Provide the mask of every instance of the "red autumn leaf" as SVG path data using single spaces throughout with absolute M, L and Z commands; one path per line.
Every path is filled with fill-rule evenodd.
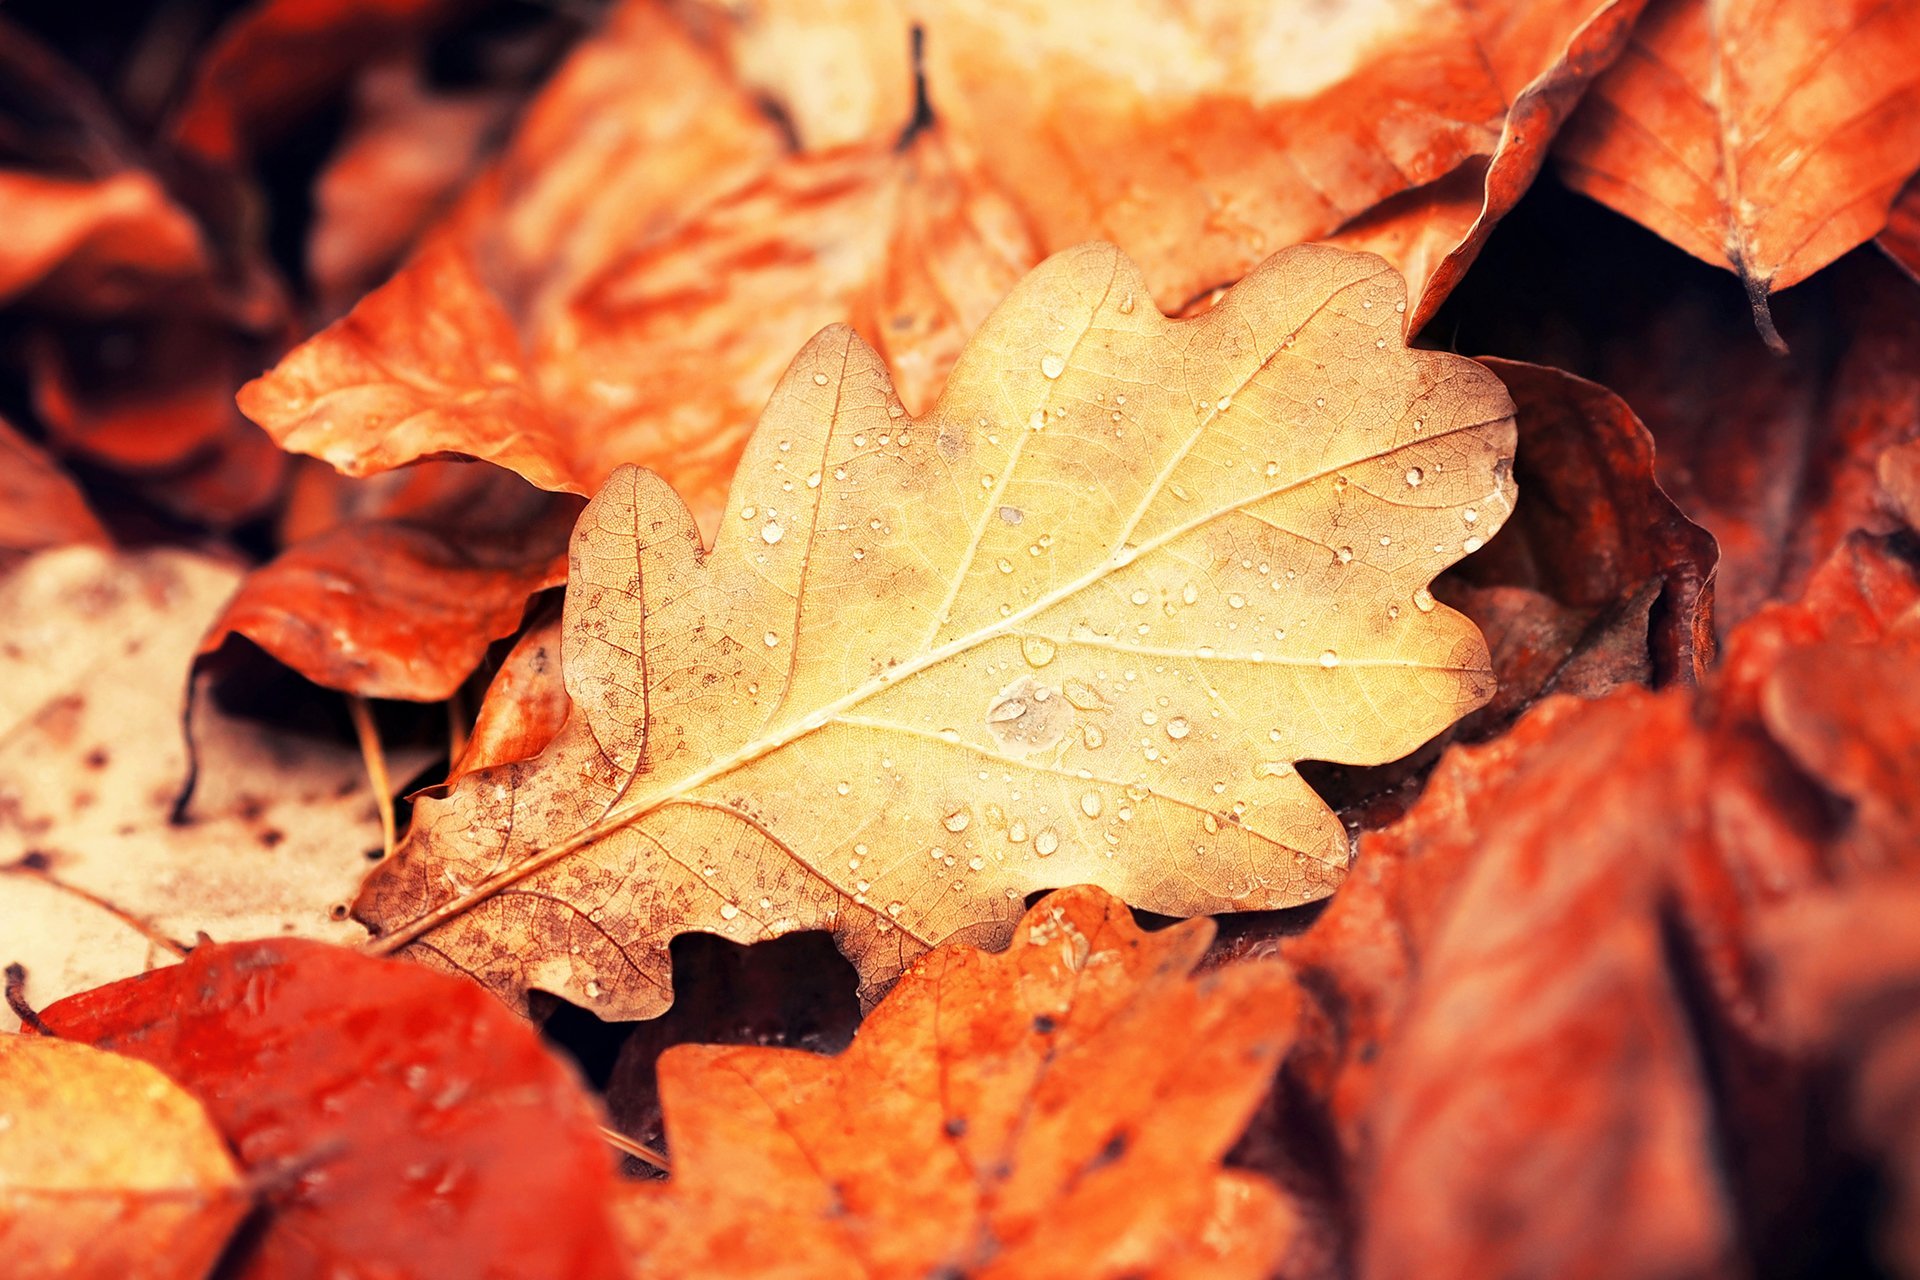
M 592 1106 L 570 1069 L 545 1050 L 533 1032 L 478 988 L 408 964 L 379 961 L 317 943 L 269 941 L 197 947 L 183 964 L 62 1000 L 41 1013 L 49 1031 L 153 1064 L 198 1097 L 261 1189 L 265 1216 L 227 1261 L 227 1274 L 244 1277 L 318 1277 L 349 1273 L 393 1278 L 502 1274 L 530 1277 L 617 1277 L 625 1274 L 612 1214 L 614 1179 Z
M 169 128 L 174 144 L 210 164 L 233 165 L 337 87 L 368 52 L 432 27 L 458 8 L 461 0 L 259 0 L 223 28 L 195 70 L 193 81 Z
M 1818 894 L 1783 904 L 1763 923 L 1771 988 L 1790 1047 L 1839 1075 L 1851 1146 L 1874 1157 L 1889 1173 L 1893 1205 L 1880 1232 L 1880 1259 L 1894 1274 L 1914 1274 L 1920 1263 L 1920 1085 L 1920 1008 L 1914 994 L 1920 987 L 1920 934 L 1911 927 L 1920 909 L 1920 887 L 1907 882 L 1870 882 L 1848 891 Z
M 1641 222 L 1690 253 L 1734 270 L 1745 282 L 1764 332 L 1772 333 L 1765 300 L 1770 291 L 1788 288 L 1880 232 L 1898 192 L 1920 164 L 1920 65 L 1909 55 L 1920 42 L 1920 8 L 1877 0 L 1655 0 L 1614 69 L 1600 79 L 1556 148 L 1569 183 Z
M 513 475 L 489 468 L 440 463 L 441 493 L 423 502 L 420 485 L 404 490 L 405 508 L 386 519 L 376 509 L 299 541 L 248 576 L 203 641 L 202 653 L 213 653 L 232 635 L 243 635 L 314 683 L 368 697 L 433 701 L 449 698 L 480 662 L 489 644 L 518 630 L 530 596 L 566 580 L 566 544 L 580 505 L 577 500 L 533 490 Z
M 39 549 L 76 543 L 107 544 L 110 538 L 88 506 L 84 494 L 47 454 L 0 419 L 0 572 L 10 569 L 23 556 Z

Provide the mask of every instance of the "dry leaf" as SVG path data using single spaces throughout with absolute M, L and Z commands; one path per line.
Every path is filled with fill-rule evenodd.
M 0 746 L 0 917 L 9 922 L 0 943 L 0 962 L 21 961 L 29 971 L 28 993 L 37 1004 L 172 960 L 201 930 L 221 939 L 289 933 L 349 940 L 359 931 L 328 916 L 328 908 L 349 896 L 381 839 L 374 804 L 357 751 L 230 717 L 204 699 L 195 727 L 200 779 L 185 813 L 173 814 L 189 774 L 181 714 L 196 643 L 240 578 L 232 568 L 178 550 L 119 556 L 85 546 L 41 553 L 0 584 L 0 721 L 13 727 Z M 419 766 L 417 753 L 395 758 L 396 771 Z
M 1797 283 L 1880 232 L 1899 191 L 1920 164 L 1920 65 L 1911 54 L 1920 44 L 1920 7 L 1877 0 L 1659 0 L 1649 7 L 1627 50 L 1593 88 L 1556 146 L 1568 183 L 1648 227 L 1692 254 L 1736 271 L 1745 283 L 1765 333 L 1767 293 Z
M 74 1043 L 39 1037 L 0 1034 L 0 1224 L 0 1253 L 13 1280 L 111 1276 L 134 1280 L 197 1280 L 209 1272 L 249 1205 L 230 1154 L 201 1104 L 151 1065 Z
M 38 550 L 75 543 L 108 544 L 109 538 L 88 506 L 84 495 L 53 459 L 0 418 L 0 574 L 12 568 L 23 556 Z
M 1910 880 L 1868 882 L 1850 891 L 1813 894 L 1779 905 L 1762 923 L 1761 937 L 1767 949 L 1769 985 L 1791 1047 L 1842 1077 L 1850 1137 L 1885 1166 L 1892 1188 L 1875 1198 L 1892 1201 L 1875 1216 L 1886 1273 L 1911 1276 L 1920 1270 L 1920 1104 L 1920 1011 L 1914 999 L 1920 988 L 1920 946 L 1913 922 L 1920 911 L 1920 890 Z
M 183 964 L 71 997 L 41 1012 L 52 1032 L 151 1063 L 194 1092 L 261 1188 L 263 1212 L 222 1265 L 232 1280 L 306 1280 L 347 1275 L 413 1280 L 458 1276 L 614 1280 L 625 1275 L 615 1217 L 612 1157 L 598 1134 L 596 1110 L 570 1067 L 545 1049 L 535 1032 L 469 983 L 310 941 L 275 940 L 197 947 Z
M 1098 233 L 1141 257 L 1154 295 L 1175 308 L 1242 275 L 1274 246 L 1328 235 L 1392 195 L 1408 199 L 1348 237 L 1420 271 L 1409 323 L 1428 316 L 1526 185 L 1572 96 L 1623 41 L 1637 3 L 1522 4 L 1515 15 L 1453 15 L 1394 5 L 1329 31 L 1297 17 L 1174 19 L 1128 9 L 1102 37 L 1074 17 L 929 5 L 922 14 L 934 121 L 898 147 L 888 122 L 907 87 L 897 53 L 908 28 L 877 4 L 843 1 L 874 19 L 858 33 L 828 24 L 817 7 L 744 8 L 721 18 L 689 3 L 741 76 L 774 94 L 810 149 L 797 151 L 696 40 L 647 0 L 629 0 L 540 97 L 503 158 L 402 274 L 243 392 L 244 410 L 285 445 L 361 475 L 441 452 L 486 458 L 547 487 L 591 494 L 624 461 L 654 468 L 684 496 L 709 540 L 749 426 L 788 355 L 825 323 L 848 322 L 888 358 L 900 398 L 916 413 L 933 402 L 966 336 L 1040 253 Z M 786 47 L 818 36 L 832 61 L 862 70 L 830 79 Z M 1390 85 L 1390 120 L 1355 104 Z M 1305 42 L 1282 58 L 1257 59 L 1247 49 Z M 1306 100 L 1285 100 L 1306 81 L 1319 87 Z M 1299 80 L 1267 84 L 1283 62 Z
M 567 536 L 582 504 L 576 499 L 532 489 L 517 477 L 494 468 L 441 464 L 444 489 L 423 502 L 418 491 L 402 490 L 389 516 L 377 499 L 364 503 L 358 517 L 304 538 L 246 577 L 202 642 L 201 652 L 214 653 L 231 635 L 243 635 L 314 683 L 367 697 L 435 701 L 450 697 L 479 664 L 490 644 L 518 630 L 530 596 L 565 581 Z
M 1413 281 L 1413 324 L 1430 316 L 1495 222 L 1517 201 L 1544 159 L 1546 144 L 1580 91 L 1620 49 L 1641 4 L 1569 0 L 1453 6 L 1416 1 L 1323 6 L 1168 5 L 1149 0 L 1105 4 L 1096 23 L 1079 9 L 1029 0 L 983 6 L 954 0 L 905 0 L 925 34 L 927 90 L 934 113 L 969 166 L 977 165 L 1018 204 L 1046 251 L 1092 237 L 1114 240 L 1140 262 L 1154 295 L 1175 306 L 1237 279 L 1281 244 L 1330 238 L 1383 253 Z
M 675 1171 L 666 1187 L 639 1189 L 631 1213 L 640 1276 L 879 1276 L 1266 1277 L 1278 1263 L 1292 1224 L 1286 1204 L 1265 1180 L 1220 1168 L 1290 1040 L 1297 997 L 1284 966 L 1244 964 L 1196 981 L 1189 976 L 1212 934 L 1203 921 L 1143 934 L 1119 901 L 1088 887 L 1048 896 L 1024 918 L 1002 954 L 947 947 L 918 962 L 837 1058 L 781 1049 L 681 1046 L 666 1051 L 659 1066 Z
M 22 297 L 39 305 L 91 313 L 112 313 L 165 288 L 196 279 L 208 270 L 207 254 L 193 219 L 172 201 L 152 175 L 137 171 L 121 172 L 95 180 L 8 171 L 0 172 L 0 225 L 10 229 L 6 244 L 0 247 L 0 302 Z
M 827 928 L 875 991 L 928 945 L 1005 938 L 1029 891 L 1090 881 L 1148 909 L 1178 915 L 1292 905 L 1329 893 L 1347 866 L 1346 831 L 1292 766 L 1302 758 L 1376 764 L 1404 754 L 1489 697 L 1492 687 L 1479 634 L 1426 591 L 1432 576 L 1495 533 L 1511 509 L 1512 404 L 1491 374 L 1462 358 L 1404 349 L 1398 331 L 1405 286 L 1380 259 L 1309 246 L 1278 254 L 1200 319 L 1172 323 L 1155 310 L 1136 268 L 1108 245 L 1062 253 L 1027 278 L 975 338 L 932 414 L 907 417 L 876 355 L 845 328 L 826 331 L 803 351 L 775 393 L 742 464 L 719 541 L 705 553 L 683 505 L 655 476 L 620 471 L 583 514 L 573 546 L 564 668 L 574 719 L 538 760 L 469 776 L 446 797 L 422 799 L 405 853 L 372 876 L 356 910 L 395 946 L 468 972 L 516 1003 L 538 987 L 615 1018 L 649 1017 L 668 1004 L 667 941 L 692 928 L 742 940 Z

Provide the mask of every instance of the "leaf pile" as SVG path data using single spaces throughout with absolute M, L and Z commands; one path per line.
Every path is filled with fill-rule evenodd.
M 112 24 L 39 3 L 0 16 L 0 1058 L 0 1269 L 25 1276 L 1136 1277 L 1920 1277 L 1920 946 L 1920 90 L 1920 7 L 1860 0 L 1346 0 L 1322 6 L 918 0 L 233 0 Z

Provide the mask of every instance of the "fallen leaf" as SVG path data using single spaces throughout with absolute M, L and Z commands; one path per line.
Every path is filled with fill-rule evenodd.
M 367 697 L 436 702 L 450 697 L 479 664 L 490 644 L 518 630 L 531 596 L 565 580 L 567 537 L 581 506 L 577 500 L 532 489 L 516 477 L 495 468 L 457 467 L 436 502 L 408 501 L 404 513 L 388 519 L 374 514 L 326 529 L 292 546 L 245 578 L 201 643 L 201 653 L 215 653 L 231 636 L 242 635 L 314 683 Z
M 659 1064 L 675 1171 L 665 1186 L 636 1189 L 629 1218 L 641 1276 L 775 1276 L 1158 1276 L 1263 1277 L 1273 1273 L 1287 1242 L 1290 1215 L 1277 1190 L 1257 1177 L 1219 1167 L 1289 1042 L 1297 998 L 1284 966 L 1251 963 L 1193 980 L 1212 928 L 1194 921 L 1152 935 L 1138 930 L 1121 902 L 1088 887 L 1048 896 L 1022 920 L 1003 953 L 946 947 L 918 961 L 837 1058 L 778 1048 L 677 1046 Z
M 201 1104 L 151 1065 L 73 1043 L 30 1036 L 0 1035 L 0 1208 L 0 1251 L 14 1280 L 85 1276 L 120 1276 L 135 1280 L 196 1280 L 209 1273 L 250 1203 L 231 1157 Z
M 915 413 L 933 403 L 966 336 L 1041 253 L 1092 235 L 1115 238 L 1144 262 L 1151 293 L 1176 308 L 1243 275 L 1274 246 L 1330 235 L 1383 200 L 1470 170 L 1465 181 L 1353 231 L 1356 247 L 1379 247 L 1423 273 L 1407 322 L 1426 318 L 1537 169 L 1545 142 L 1573 95 L 1624 40 L 1636 2 L 1521 5 L 1514 16 L 1368 11 L 1390 43 L 1370 50 L 1371 27 L 1320 31 L 1285 15 L 1191 25 L 1129 9 L 1092 51 L 1085 24 L 1068 15 L 920 6 L 933 118 L 900 146 L 887 126 L 906 87 L 897 56 L 907 24 L 878 13 L 857 35 L 815 6 L 692 11 L 747 82 L 774 95 L 802 136 L 798 151 L 692 34 L 648 2 L 629 0 L 541 95 L 504 156 L 397 278 L 242 392 L 243 409 L 285 446 L 362 475 L 442 452 L 489 459 L 547 487 L 592 494 L 621 462 L 650 466 L 683 494 L 708 540 L 763 392 L 803 340 L 828 323 L 848 322 L 888 358 L 901 399 Z M 1244 50 L 1297 37 L 1326 58 L 1294 57 L 1295 80 L 1270 85 L 1274 64 Z M 829 78 L 792 51 L 817 34 L 826 59 L 862 70 Z M 1394 109 L 1384 124 L 1354 103 L 1389 84 Z M 1296 79 L 1320 90 L 1295 104 Z M 1136 83 L 1165 90 L 1143 104 Z
M 480 167 L 488 144 L 504 127 L 517 101 L 513 94 L 495 91 L 435 92 L 418 60 L 402 57 L 367 68 L 354 87 L 352 118 L 344 138 L 314 185 L 315 212 L 307 246 L 308 271 L 324 317 L 337 316 L 386 278 Z
M 1746 285 L 1763 332 L 1778 343 L 1767 315 L 1767 294 L 1795 284 L 1881 232 L 1898 192 L 1920 166 L 1920 68 L 1908 54 L 1920 41 L 1920 8 L 1877 1 L 1654 0 L 1615 66 L 1598 80 L 1555 146 L 1563 175 L 1572 186 L 1645 225 L 1693 255 L 1736 271 Z
M 505 657 L 490 684 L 463 751 L 453 761 L 448 778 L 449 784 L 471 772 L 538 756 L 565 725 L 572 704 L 561 676 L 563 628 L 561 610 L 543 606 Z
M 241 408 L 287 447 L 362 476 L 438 453 L 491 460 L 546 488 L 591 494 L 625 461 L 652 466 L 676 484 L 711 538 L 750 426 L 791 353 L 824 325 L 847 319 L 896 358 L 901 390 L 918 407 L 931 402 L 962 342 L 1034 258 L 1011 211 L 958 185 L 937 133 L 924 134 L 903 151 L 890 146 L 779 159 L 772 131 L 664 20 L 636 5 L 545 94 L 495 173 L 397 277 L 241 392 Z M 700 135 L 626 140 L 621 172 L 608 179 L 602 139 L 556 123 L 582 114 L 638 117 L 647 130 L 674 131 L 689 117 L 703 121 Z M 627 66 L 641 43 L 661 65 L 637 80 Z M 577 193 L 564 176 L 591 166 L 595 185 Z M 813 246 L 848 245 L 828 255 Z
M 1114 240 L 1140 262 L 1153 295 L 1177 306 L 1239 278 L 1280 245 L 1326 238 L 1360 219 L 1353 247 L 1382 251 L 1413 281 L 1412 324 L 1430 315 L 1492 225 L 1517 200 L 1544 159 L 1546 143 L 1581 89 L 1622 47 L 1640 3 L 1500 3 L 1463 8 L 1418 2 L 1341 5 L 1329 10 L 1209 4 L 1176 9 L 1144 0 L 1104 5 L 1097 24 L 1078 9 L 1032 1 L 986 6 L 937 0 L 909 0 L 907 6 L 924 33 L 927 91 L 934 113 L 969 167 L 975 164 L 1018 203 L 1046 252 L 1092 237 Z M 1411 216 L 1370 215 L 1389 199 L 1450 182 L 1437 201 L 1411 196 Z
M 1849 890 L 1807 895 L 1779 906 L 1763 923 L 1770 989 L 1792 1047 L 1841 1077 L 1852 1144 L 1880 1160 L 1893 1185 L 1875 1215 L 1881 1264 L 1892 1274 L 1913 1275 L 1920 1267 L 1920 1230 L 1916 1229 L 1916 1193 L 1920 1193 L 1920 1078 L 1914 1073 L 1920 1057 L 1920 1011 L 1913 994 L 1920 989 L 1920 947 L 1911 924 L 1920 908 L 1920 888 L 1909 881 L 1880 881 Z
M 667 1006 L 667 940 L 692 928 L 744 941 L 815 927 L 831 931 L 874 993 L 919 951 L 943 941 L 1004 939 L 1027 892 L 1081 881 L 1108 885 L 1142 908 L 1180 915 L 1292 905 L 1330 892 L 1347 866 L 1346 831 L 1292 765 L 1303 758 L 1377 764 L 1408 752 L 1490 695 L 1485 650 L 1471 624 L 1433 601 L 1425 583 L 1498 530 L 1511 509 L 1512 404 L 1492 376 L 1472 362 L 1401 345 L 1402 282 L 1380 259 L 1308 246 L 1277 255 L 1200 319 L 1173 323 L 1156 311 L 1134 266 L 1108 245 L 1062 253 L 1029 276 L 975 337 L 933 413 L 907 417 L 877 356 L 844 327 L 821 333 L 779 384 L 739 470 L 722 534 L 708 553 L 675 495 L 646 472 L 619 471 L 583 514 L 573 545 L 563 672 L 575 712 L 537 760 L 471 775 L 444 798 L 422 798 L 405 851 L 373 874 L 355 910 L 394 947 L 469 973 L 513 1002 L 544 989 L 613 1019 L 651 1016 Z
M 7 242 L 0 249 L 0 302 L 26 301 L 40 306 L 98 314 L 115 314 L 137 301 L 203 276 L 210 263 L 197 225 L 151 175 L 136 170 L 119 172 L 96 179 L 0 170 L 0 224 L 8 228 Z
M 775 104 L 801 150 L 814 152 L 861 144 L 891 144 L 904 137 L 916 114 L 914 37 L 904 7 L 895 0 L 764 0 L 748 7 L 725 0 L 682 0 L 674 7 L 696 35 L 724 59 L 735 81 Z
M 1775 300 L 1774 318 L 1793 350 L 1782 358 L 1755 340 L 1747 300 L 1725 273 L 1697 262 L 1584 200 L 1550 189 L 1523 214 L 1502 224 L 1508 235 L 1482 264 L 1489 281 L 1526 279 L 1527 290 L 1465 288 L 1443 326 L 1463 348 L 1552 365 L 1602 384 L 1621 398 L 1653 435 L 1658 483 L 1685 514 L 1712 534 L 1722 551 L 1714 586 L 1714 619 L 1723 636 L 1771 599 L 1793 599 L 1853 529 L 1888 533 L 1897 523 L 1883 508 L 1876 467 L 1888 447 L 1920 437 L 1920 288 L 1875 253 L 1858 253 Z
M 8 920 L 0 961 L 24 963 L 29 972 L 28 993 L 40 1003 L 173 960 L 202 931 L 221 939 L 293 932 L 350 941 L 359 929 L 327 913 L 350 894 L 381 842 L 375 806 L 357 750 L 229 716 L 204 697 L 194 727 L 200 779 L 184 812 L 174 814 L 190 773 L 181 715 L 196 642 L 240 578 L 233 568 L 180 550 L 118 556 L 93 547 L 40 553 L 0 583 L 0 722 L 14 726 L 0 746 L 0 914 Z M 396 757 L 395 768 L 418 767 L 416 754 Z
M 1549 745 L 1536 739 L 1502 807 L 1442 842 L 1483 844 L 1434 927 L 1398 1032 L 1381 1055 L 1368 1112 L 1360 1213 L 1365 1224 L 1356 1272 L 1363 1276 L 1607 1275 L 1621 1277 L 1717 1274 L 1731 1258 L 1734 1242 L 1729 1199 L 1713 1156 L 1711 1100 L 1675 979 L 1668 971 L 1656 902 L 1672 835 L 1647 813 L 1684 814 L 1705 780 L 1706 755 L 1687 741 L 1685 702 L 1646 703 L 1642 694 L 1591 705 Z M 1605 1260 L 1592 1255 L 1594 1222 L 1611 1223 Z M 1673 738 L 1685 744 L 1680 750 L 1649 749 Z
M 462 0 L 260 0 L 237 13 L 211 41 L 168 127 L 169 141 L 201 163 L 233 167 L 340 87 L 370 49 L 388 48 L 445 20 Z
M 359 1273 L 401 1280 L 452 1275 L 615 1277 L 625 1275 L 614 1218 L 612 1160 L 598 1133 L 595 1110 L 569 1067 L 544 1049 L 534 1032 L 469 983 L 313 942 L 276 940 L 197 947 L 183 964 L 71 997 L 42 1011 L 44 1022 L 56 1034 L 152 1063 L 195 1094 L 262 1189 L 263 1218 L 227 1260 L 223 1273 L 252 1280 Z
M 1452 579 L 1483 588 L 1525 588 L 1563 607 L 1576 636 L 1591 638 L 1615 614 L 1628 609 L 1638 620 L 1622 638 L 1647 673 L 1643 683 L 1699 682 L 1714 652 L 1712 583 L 1719 552 L 1711 535 L 1687 518 L 1655 480 L 1655 441 L 1623 401 L 1601 386 L 1546 367 L 1490 358 L 1482 361 L 1503 380 L 1515 400 L 1519 434 L 1515 480 L 1532 497 L 1484 551 L 1451 572 Z M 1506 669 L 1495 663 L 1503 683 L 1496 702 L 1524 695 L 1530 700 L 1557 686 L 1559 676 L 1591 650 L 1577 639 L 1563 649 L 1549 645 L 1546 654 L 1561 659 L 1543 680 L 1505 680 Z M 1487 631 L 1491 619 L 1458 602 Z
M 110 538 L 88 506 L 80 489 L 46 453 L 0 418 L 0 574 L 10 570 L 20 559 L 34 551 L 76 543 L 107 544 Z

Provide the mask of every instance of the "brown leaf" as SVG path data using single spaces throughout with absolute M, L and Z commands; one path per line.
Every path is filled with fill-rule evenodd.
M 375 808 L 357 751 L 229 716 L 204 699 L 195 726 L 200 780 L 184 813 L 173 813 L 189 774 L 180 716 L 196 642 L 240 577 L 234 569 L 181 551 L 116 556 L 93 547 L 41 553 L 0 582 L 0 722 L 14 726 L 0 746 L 0 913 L 8 922 L 0 960 L 27 965 L 30 995 L 40 1003 L 172 960 L 203 930 L 219 939 L 290 932 L 350 940 L 356 927 L 328 918 L 328 907 L 348 897 L 380 840 Z M 418 767 L 418 754 L 395 759 L 396 768 Z
M 56 1277 L 118 1276 L 136 1280 L 197 1280 L 209 1272 L 249 1205 L 228 1150 L 201 1105 L 153 1066 L 71 1042 L 0 1034 L 0 1187 L 0 1252 L 14 1280 L 52 1280 Z
M 580 507 L 578 500 L 533 490 L 511 474 L 490 468 L 445 466 L 445 489 L 433 502 L 407 491 L 404 512 L 388 520 L 373 513 L 323 531 L 291 546 L 273 561 L 248 575 L 201 643 L 201 653 L 214 653 L 233 635 L 243 635 L 314 683 L 367 697 L 435 701 L 450 697 L 483 658 L 489 644 L 518 630 L 531 595 L 565 581 L 567 538 Z
M 1076 882 L 1109 884 L 1143 908 L 1179 915 L 1291 905 L 1325 895 L 1345 871 L 1347 834 L 1292 762 L 1380 763 L 1408 752 L 1490 694 L 1485 652 L 1470 623 L 1435 603 L 1424 584 L 1496 531 L 1512 507 L 1510 402 L 1493 377 L 1471 361 L 1398 345 L 1403 283 L 1379 259 L 1316 246 L 1279 254 L 1197 320 L 1170 322 L 1152 306 L 1136 268 L 1109 245 L 1062 253 L 1029 276 L 974 338 L 935 410 L 910 419 L 875 354 L 844 328 L 816 337 L 781 381 L 739 470 L 721 538 L 705 553 L 683 505 L 657 478 L 626 468 L 587 507 L 573 544 L 564 672 L 575 711 L 538 760 L 468 776 L 447 798 L 422 798 L 406 850 L 372 875 L 355 910 L 396 946 L 470 973 L 512 1001 L 545 989 L 617 1020 L 665 1008 L 667 940 L 695 928 L 743 941 L 817 927 L 833 932 L 872 993 L 928 945 L 1007 937 L 1026 892 Z
M 1002 954 L 946 947 L 920 960 L 837 1058 L 779 1049 L 679 1046 L 662 1055 L 661 1074 L 675 1173 L 665 1187 L 637 1189 L 630 1217 L 642 1275 L 828 1276 L 869 1275 L 1265 1277 L 1279 1263 L 1291 1218 L 1276 1189 L 1260 1179 L 1219 1167 L 1289 1042 L 1297 998 L 1284 967 L 1251 963 L 1192 980 L 1212 929 L 1201 921 L 1143 934 L 1120 902 L 1096 890 L 1078 887 L 1047 897 L 1024 918 Z
M 1488 632 L 1502 686 L 1471 732 L 1506 723 L 1529 702 L 1557 688 L 1594 696 L 1619 683 L 1694 683 L 1703 677 L 1713 652 L 1712 581 L 1719 552 L 1710 534 L 1687 519 L 1655 480 L 1653 439 L 1625 403 L 1604 388 L 1554 369 L 1513 361 L 1486 359 L 1514 397 L 1519 435 L 1514 478 L 1529 497 L 1487 549 L 1449 574 L 1451 582 L 1472 584 L 1473 591 L 1440 592 Z
M 1766 333 L 1766 294 L 1797 283 L 1880 232 L 1899 190 L 1920 165 L 1920 67 L 1906 54 L 1920 43 L 1920 9 L 1878 0 L 1785 0 L 1654 0 L 1617 65 L 1600 78 L 1556 147 L 1568 183 L 1647 226 L 1683 249 L 1741 275 Z
M 254 1280 L 358 1273 L 404 1280 L 454 1275 L 593 1278 L 625 1275 L 613 1214 L 614 1180 L 593 1107 L 570 1069 L 544 1049 L 534 1032 L 469 983 L 311 942 L 275 940 L 197 947 L 183 964 L 72 997 L 42 1011 L 52 1032 L 154 1064 L 195 1094 L 263 1189 L 264 1217 L 226 1261 L 222 1274 Z
M 78 487 L 47 454 L 0 419 L 0 574 L 10 570 L 22 557 L 35 551 L 77 543 L 105 545 L 110 541 Z

